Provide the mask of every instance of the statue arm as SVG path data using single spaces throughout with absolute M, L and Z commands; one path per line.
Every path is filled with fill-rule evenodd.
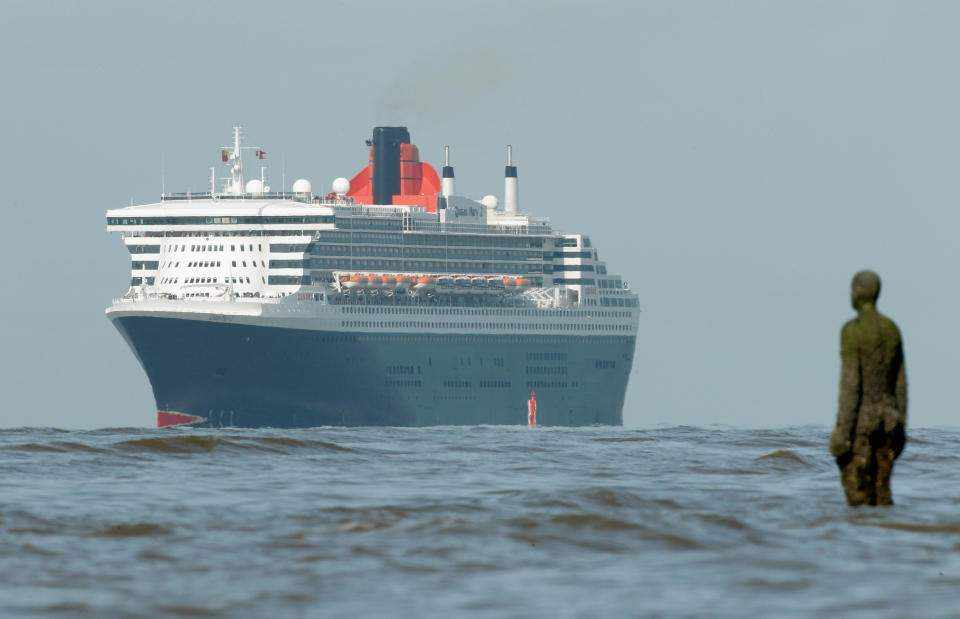
M 901 350 L 900 355 L 900 366 L 897 377 L 895 394 L 897 403 L 898 421 L 893 430 L 891 439 L 895 457 L 899 457 L 904 448 L 906 440 L 905 428 L 907 413 L 907 383 L 905 366 L 905 362 Z
M 843 329 L 841 337 L 841 371 L 836 426 L 830 440 L 830 451 L 835 458 L 840 458 L 852 452 L 853 437 L 856 426 L 861 393 L 860 363 L 853 325 L 849 323 Z
M 906 364 L 901 352 L 901 361 L 896 383 L 896 397 L 897 403 L 901 416 L 901 423 L 906 424 L 907 408 L 907 393 Z

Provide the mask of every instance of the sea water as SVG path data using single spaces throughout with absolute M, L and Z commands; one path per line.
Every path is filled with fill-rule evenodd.
M 482 427 L 261 429 L 108 429 L 93 431 L 18 429 L 0 431 L 0 616 L 403 617 L 788 616 L 960 617 L 960 429 L 910 428 L 910 440 L 893 473 L 894 508 L 847 508 L 835 466 L 827 450 L 827 426 L 756 430 L 725 427 L 572 428 Z

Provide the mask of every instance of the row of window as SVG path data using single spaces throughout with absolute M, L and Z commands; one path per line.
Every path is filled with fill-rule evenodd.
M 446 380 L 443 382 L 443 386 L 449 388 L 472 388 L 472 381 L 466 380 Z
M 383 383 L 387 387 L 415 387 L 419 388 L 422 387 L 422 383 L 420 379 L 388 379 Z
M 357 305 L 342 307 L 343 313 L 364 314 L 406 314 L 429 315 L 496 316 L 564 317 L 568 316 L 587 317 L 625 318 L 630 316 L 631 312 L 607 311 L 557 310 L 521 309 L 502 308 L 480 309 L 452 308 L 448 307 L 434 308 L 401 307 L 377 305 Z
M 156 270 L 158 267 L 159 261 L 133 261 L 131 264 L 131 270 Z
M 144 231 L 126 232 L 126 236 L 132 238 L 174 238 L 178 239 L 186 237 L 269 237 L 300 236 L 313 237 L 317 230 L 290 229 L 288 230 L 267 230 L 263 231 L 257 230 L 228 231 L 220 230 L 192 230 L 160 231 L 148 230 Z
M 304 244 L 270 244 L 269 248 L 272 253 L 289 253 L 293 252 L 298 253 L 304 253 L 310 245 Z
M 132 254 L 160 254 L 160 245 L 146 245 L 136 244 L 134 245 L 127 245 L 128 250 Z
M 509 263 L 469 262 L 455 262 L 408 260 L 374 259 L 356 258 L 310 258 L 306 266 L 313 269 L 388 271 L 418 271 L 422 272 L 447 273 L 528 274 L 539 274 L 542 270 L 542 264 L 518 262 Z
M 269 265 L 270 268 L 287 268 L 302 269 L 304 265 L 304 260 L 270 260 Z
M 309 285 L 309 277 L 278 275 L 271 275 L 269 278 L 269 285 Z
M 552 282 L 556 285 L 564 284 L 565 285 L 572 285 L 593 286 L 596 284 L 596 280 L 592 278 L 554 278 Z
M 594 270 L 594 266 L 590 264 L 554 264 L 552 266 L 554 272 L 571 271 L 582 271 L 580 272 L 592 271 Z
M 614 369 L 616 366 L 616 362 L 613 360 L 595 360 L 595 369 Z
M 220 277 L 190 277 L 184 279 L 184 283 L 191 284 L 202 283 L 211 283 L 215 284 L 220 283 Z M 238 284 L 246 283 L 250 285 L 251 281 L 249 277 L 231 277 L 223 277 L 223 283 Z M 179 277 L 175 277 L 173 278 L 164 278 L 161 280 L 161 284 L 175 284 L 179 283 Z
M 567 375 L 568 370 L 567 366 L 526 366 L 526 375 Z
M 547 260 L 542 251 L 536 250 L 512 249 L 462 249 L 442 247 L 430 247 L 390 245 L 337 245 L 317 243 L 310 247 L 310 254 L 316 256 L 380 256 L 391 257 L 424 258 L 466 259 L 479 260 Z
M 568 384 L 567 381 L 527 381 L 525 386 L 529 389 L 559 388 L 567 388 Z M 576 386 L 575 382 L 574 386 Z
M 526 352 L 526 361 L 567 361 L 567 353 L 565 352 L 547 351 L 549 352 Z
M 396 365 L 392 366 L 388 366 L 385 371 L 387 375 L 410 375 L 414 374 L 414 366 L 400 365 Z
M 377 233 L 343 229 L 341 230 L 323 230 L 318 232 L 318 240 L 322 242 L 337 242 L 354 244 L 365 243 L 379 245 L 413 245 L 447 247 L 461 246 L 466 247 L 519 248 L 542 248 L 544 244 L 544 237 L 508 235 L 435 234 L 411 232 L 405 233 Z
M 450 329 L 491 329 L 512 330 L 527 329 L 551 331 L 632 331 L 633 327 L 628 325 L 598 324 L 594 323 L 582 324 L 531 324 L 472 322 L 435 322 L 413 321 L 341 321 L 341 326 L 349 328 L 389 328 Z M 274 284 L 274 276 L 270 277 L 270 284 Z
M 616 298 L 601 297 L 600 302 L 601 306 L 610 307 L 637 307 L 639 303 L 637 298 L 626 298 L 614 297 Z
M 345 217 L 336 217 L 335 224 L 337 228 L 346 230 L 353 229 L 369 229 L 392 230 L 400 230 L 402 227 L 402 219 L 399 217 L 365 217 L 347 216 Z
M 478 385 L 482 388 L 512 388 L 512 381 L 494 380 L 481 380 Z
M 107 217 L 107 225 L 131 225 L 144 226 L 167 225 L 202 225 L 225 224 L 289 224 L 293 223 L 308 224 L 333 223 L 334 217 L 326 214 L 319 216 L 193 216 L 171 217 Z
M 212 245 L 200 244 L 198 245 L 191 245 L 189 251 L 195 252 L 218 251 L 225 251 L 225 245 L 220 244 Z M 239 248 L 240 252 L 249 251 L 262 251 L 262 244 L 258 244 L 258 249 L 254 250 L 254 246 L 252 243 L 248 245 L 240 243 Z M 174 244 L 168 248 L 168 252 L 182 252 L 186 251 L 186 245 L 178 245 Z M 236 251 L 237 244 L 230 244 L 230 251 Z

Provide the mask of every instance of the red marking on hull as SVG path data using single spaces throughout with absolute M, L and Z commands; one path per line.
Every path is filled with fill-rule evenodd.
M 175 412 L 157 410 L 157 428 L 184 425 L 206 421 L 203 417 Z
M 528 402 L 528 423 L 530 427 L 534 427 L 536 424 L 536 409 L 535 392 L 531 391 L 531 396 Z

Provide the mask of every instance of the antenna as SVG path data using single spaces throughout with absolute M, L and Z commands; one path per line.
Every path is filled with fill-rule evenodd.
M 165 197 L 165 166 L 164 155 L 165 154 L 161 153 L 161 197 Z

